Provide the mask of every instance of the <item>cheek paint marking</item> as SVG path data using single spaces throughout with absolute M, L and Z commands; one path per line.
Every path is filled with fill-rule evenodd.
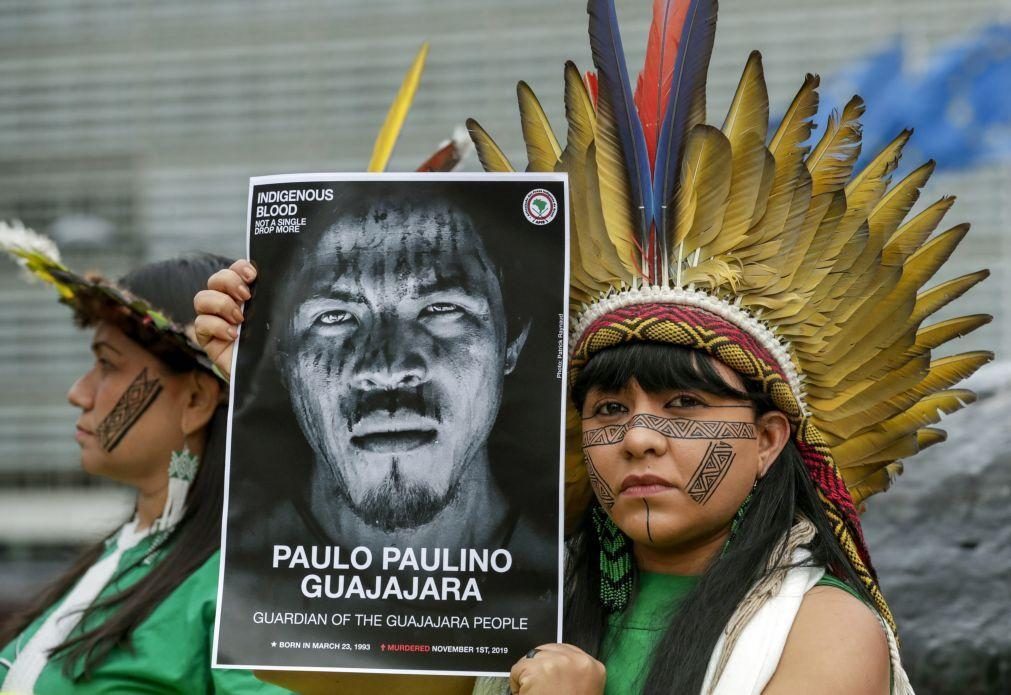
M 705 504 L 722 481 L 736 457 L 736 453 L 731 445 L 723 441 L 718 441 L 710 444 L 700 464 L 694 473 L 687 487 L 687 492 L 698 504 Z
M 104 450 L 111 452 L 119 443 L 145 411 L 149 408 L 162 389 L 161 381 L 156 377 L 149 378 L 145 367 L 127 388 L 112 410 L 99 424 L 95 431 Z
M 627 423 L 619 425 L 611 425 L 583 432 L 583 447 L 615 444 L 622 441 L 630 429 L 637 428 L 649 429 L 672 439 L 756 439 L 755 425 L 749 422 L 727 421 L 718 420 L 710 421 L 685 418 L 666 418 L 650 414 L 636 414 Z
M 595 492 L 601 504 L 606 510 L 610 510 L 614 505 L 615 501 L 613 491 L 599 474 L 588 454 L 584 453 L 584 461 L 586 466 L 591 487 Z

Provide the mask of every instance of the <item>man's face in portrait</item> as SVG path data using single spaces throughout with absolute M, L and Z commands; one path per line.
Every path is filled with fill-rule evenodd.
M 315 452 L 317 466 L 325 466 L 329 475 L 316 475 L 349 501 L 362 520 L 386 530 L 418 526 L 430 520 L 453 499 L 464 471 L 484 452 L 499 409 L 504 378 L 514 367 L 526 335 L 509 338 L 499 277 L 469 218 L 444 204 L 406 206 L 381 202 L 364 215 L 342 217 L 323 232 L 293 292 L 281 367 L 300 426 Z

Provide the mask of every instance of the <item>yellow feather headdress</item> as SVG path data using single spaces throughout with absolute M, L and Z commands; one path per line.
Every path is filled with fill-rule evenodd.
M 967 316 L 925 325 L 929 317 L 988 276 L 984 270 L 924 289 L 969 230 L 963 223 L 932 237 L 954 200 L 945 197 L 910 219 L 906 219 L 934 167 L 929 161 L 898 182 L 891 180 L 911 131 L 903 131 L 859 173 L 853 173 L 860 151 L 863 101 L 857 96 L 830 117 L 824 134 L 813 148 L 807 145 L 818 106 L 818 77 L 808 75 L 775 133 L 769 133 L 769 104 L 760 53 L 751 53 L 722 127 L 705 124 L 705 83 L 716 20 L 715 0 L 656 3 L 646 62 L 633 95 L 611 0 L 589 0 L 590 38 L 597 75 L 585 81 L 571 61 L 564 68 L 567 139 L 561 147 L 530 88 L 520 83 L 520 108 L 530 170 L 569 173 L 571 209 L 570 380 L 596 351 L 629 340 L 673 342 L 710 352 L 749 378 L 760 380 L 795 425 L 796 440 L 839 538 L 885 618 L 892 621 L 874 577 L 855 511 L 868 497 L 887 488 L 901 468 L 900 461 L 945 438 L 932 424 L 975 399 L 972 392 L 951 388 L 994 357 L 991 352 L 971 352 L 935 359 L 932 350 L 991 321 L 988 315 Z M 579 451 L 579 418 L 571 411 L 565 512 L 570 524 L 580 517 L 592 497 Z M 500 149 L 475 120 L 467 121 L 482 164 L 489 171 L 513 170 Z

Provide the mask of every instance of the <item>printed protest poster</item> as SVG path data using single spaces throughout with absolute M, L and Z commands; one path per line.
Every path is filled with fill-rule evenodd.
M 502 675 L 533 646 L 560 640 L 561 528 L 567 266 L 567 182 L 564 175 L 327 175 L 264 176 L 250 180 L 248 254 L 259 270 L 234 356 L 227 463 L 222 573 L 215 638 L 215 666 Z

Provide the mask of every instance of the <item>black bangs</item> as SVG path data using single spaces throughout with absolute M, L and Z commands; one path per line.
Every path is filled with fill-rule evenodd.
M 595 354 L 587 363 L 572 386 L 572 397 L 577 410 L 581 410 L 590 389 L 595 387 L 608 391 L 620 390 L 634 378 L 647 393 L 657 393 L 680 388 L 700 391 L 716 395 L 753 401 L 760 400 L 763 393 L 759 385 L 745 379 L 746 391 L 742 391 L 727 383 L 704 354 L 697 350 L 672 345 L 642 342 L 625 344 L 605 349 Z

